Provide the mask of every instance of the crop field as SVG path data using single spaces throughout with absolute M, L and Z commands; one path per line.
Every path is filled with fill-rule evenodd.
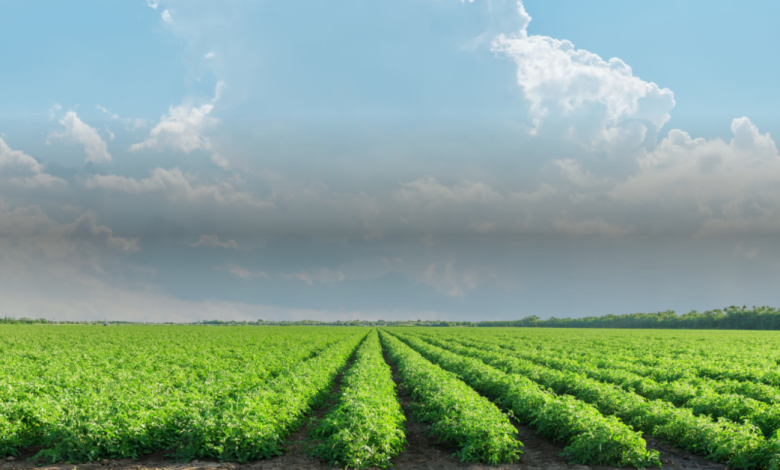
M 727 468 L 780 470 L 780 333 L 747 331 L 621 330 L 514 328 L 222 327 L 180 326 L 0 325 L 0 458 L 0 468 L 73 463 L 132 462 L 159 455 L 172 465 L 187 462 L 280 463 L 273 468 L 286 468 L 284 457 L 299 455 L 294 468 L 434 468 L 499 466 L 503 468 L 565 468 L 569 463 L 599 468 Z

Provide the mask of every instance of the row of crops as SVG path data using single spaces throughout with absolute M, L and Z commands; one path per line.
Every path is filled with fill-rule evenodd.
M 46 461 L 86 462 L 108 458 L 135 458 L 161 450 L 180 461 L 202 458 L 244 462 L 281 455 L 294 432 L 306 425 L 305 452 L 330 464 L 349 468 L 386 467 L 406 448 L 405 415 L 399 403 L 397 384 L 409 394 L 411 418 L 427 425 L 431 435 L 452 447 L 459 460 L 496 464 L 520 461 L 525 446 L 517 437 L 516 421 L 563 445 L 563 455 L 572 463 L 640 468 L 661 466 L 659 452 L 649 449 L 643 436 L 649 436 L 734 468 L 780 470 L 780 335 L 751 332 L 698 332 L 428 328 L 243 327 L 223 328 L 195 327 L 0 325 L 0 457 L 15 456 L 31 448 L 41 449 L 35 456 Z M 323 409 L 318 419 L 311 418 L 314 409 Z

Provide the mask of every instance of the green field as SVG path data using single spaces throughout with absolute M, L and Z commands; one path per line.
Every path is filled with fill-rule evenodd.
M 660 467 L 659 453 L 647 447 L 643 434 L 734 468 L 780 470 L 780 334 L 774 332 L 507 328 L 433 328 L 130 326 L 41 325 L 0 325 L 0 457 L 16 456 L 34 447 L 43 461 L 85 462 L 110 458 L 135 458 L 162 450 L 183 461 L 201 458 L 245 462 L 282 455 L 289 435 L 306 425 L 307 453 L 330 464 L 355 468 L 390 465 L 406 446 L 404 413 L 399 403 L 397 385 L 402 384 L 412 396 L 412 419 L 427 425 L 430 433 L 456 450 L 458 459 L 493 464 L 519 461 L 524 449 L 512 419 L 565 446 L 564 454 L 570 462 L 631 467 Z M 325 410 L 318 420 L 309 419 L 317 409 Z

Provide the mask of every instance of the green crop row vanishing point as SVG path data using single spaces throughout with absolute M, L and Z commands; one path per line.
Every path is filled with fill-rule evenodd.
M 341 393 L 338 404 L 308 432 L 310 436 L 316 443 L 309 451 L 311 455 L 321 458 L 330 464 L 348 468 L 385 467 L 392 466 L 390 459 L 396 456 L 404 449 L 405 441 L 404 425 L 405 417 L 397 398 L 391 368 L 385 363 L 376 330 L 372 330 L 358 349 L 353 364 L 342 378 Z
M 39 462 L 79 463 L 105 459 L 138 458 L 155 451 L 177 460 L 208 459 L 245 462 L 282 455 L 295 430 L 310 423 L 305 451 L 327 463 L 349 468 L 390 467 L 405 447 L 404 417 L 395 386 L 409 402 L 406 417 L 426 424 L 434 437 L 453 446 L 456 459 L 496 464 L 521 460 L 522 448 L 512 418 L 561 443 L 564 456 L 572 463 L 633 467 L 660 466 L 659 453 L 647 447 L 642 434 L 711 459 L 745 470 L 780 470 L 780 332 L 734 331 L 507 328 L 355 327 L 294 326 L 66 325 L 0 324 L 0 458 L 36 453 Z M 315 408 L 327 413 L 321 419 L 310 418 Z M 335 382 L 342 372 L 341 387 L 333 394 Z M 333 405 L 325 410 L 326 397 L 333 397 Z
M 483 462 L 494 465 L 518 460 L 522 443 L 515 438 L 517 431 L 506 416 L 492 403 L 478 394 L 455 376 L 433 364 L 391 335 L 381 331 L 382 344 L 386 349 L 390 360 L 397 365 L 399 374 L 406 386 L 410 389 L 414 404 L 413 416 L 420 421 L 431 425 L 431 433 L 441 441 L 446 441 L 458 447 L 456 454 L 462 461 Z

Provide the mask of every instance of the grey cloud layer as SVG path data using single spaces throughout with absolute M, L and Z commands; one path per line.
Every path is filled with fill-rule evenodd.
M 321 184 L 301 186 L 292 180 L 234 176 L 210 178 L 176 169 L 155 168 L 145 179 L 109 174 L 89 174 L 69 184 L 75 206 L 83 194 L 99 196 L 105 208 L 121 202 L 128 217 L 151 217 L 157 208 L 176 209 L 183 215 L 195 213 L 220 219 L 219 234 L 241 233 L 267 237 L 290 232 L 309 236 L 377 237 L 403 235 L 510 234 L 555 233 L 575 235 L 611 235 L 681 233 L 697 234 L 713 232 L 774 233 L 780 228 L 780 157 L 772 137 L 762 133 L 746 118 L 738 118 L 732 124 L 733 137 L 730 141 L 693 139 L 683 131 L 673 130 L 651 150 L 641 145 L 622 158 L 634 160 L 637 170 L 624 178 L 589 171 L 587 155 L 583 160 L 569 159 L 551 161 L 547 179 L 528 189 L 515 186 L 510 178 L 495 176 L 491 182 L 462 180 L 446 184 L 431 176 L 397 184 L 388 190 L 339 191 Z M 32 157 L 9 147 L 0 139 L 0 176 L 10 183 L 29 186 L 66 185 L 65 181 L 45 173 L 45 167 Z M 257 184 L 265 188 L 263 197 L 256 195 Z M 124 204 L 128 197 L 137 199 L 136 206 Z M 224 218 L 233 212 L 235 221 Z

